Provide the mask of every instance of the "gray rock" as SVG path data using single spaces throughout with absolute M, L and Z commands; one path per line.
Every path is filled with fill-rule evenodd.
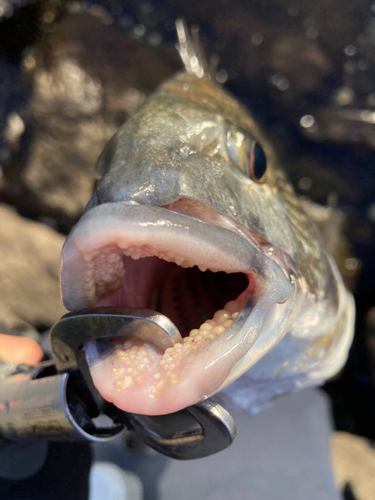
M 35 327 L 50 326 L 66 311 L 62 304 L 60 296 L 58 279 L 60 254 L 64 237 L 47 226 L 20 217 L 15 210 L 5 205 L 0 205 L 0 319 L 0 333 L 22 333 Z

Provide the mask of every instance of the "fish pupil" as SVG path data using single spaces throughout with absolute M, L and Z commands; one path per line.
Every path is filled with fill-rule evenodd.
M 267 164 L 266 157 L 262 148 L 258 143 L 254 141 L 252 145 L 251 151 L 250 162 L 250 175 L 251 179 L 257 182 L 261 182 L 266 172 Z

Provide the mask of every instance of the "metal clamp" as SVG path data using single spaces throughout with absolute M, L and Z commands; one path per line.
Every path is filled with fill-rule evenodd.
M 53 327 L 50 335 L 53 363 L 47 363 L 27 373 L 11 375 L 0 384 L 0 432 L 6 439 L 16 439 L 32 436 L 42 436 L 51 439 L 83 439 L 91 441 L 110 440 L 127 431 L 131 431 L 142 441 L 159 452 L 173 458 L 184 460 L 204 457 L 223 450 L 233 442 L 236 432 L 236 426 L 230 414 L 223 408 L 209 399 L 173 414 L 158 416 L 137 415 L 120 410 L 103 399 L 94 386 L 83 348 L 86 341 L 131 335 L 153 344 L 162 352 L 182 339 L 174 324 L 166 317 L 156 312 L 144 309 L 116 308 L 94 308 L 64 315 Z
M 211 455 L 223 450 L 231 445 L 236 435 L 236 426 L 232 417 L 222 406 L 208 399 L 179 412 L 157 417 L 149 417 L 141 415 L 128 414 L 128 427 L 145 443 L 157 451 L 174 459 L 185 460 L 201 458 Z

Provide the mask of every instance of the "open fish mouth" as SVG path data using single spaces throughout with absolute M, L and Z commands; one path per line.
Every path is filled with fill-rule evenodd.
M 125 202 L 116 202 L 100 205 L 86 212 L 67 239 L 62 252 L 61 286 L 64 303 L 68 309 L 74 311 L 87 307 L 120 307 L 151 308 L 168 317 L 177 326 L 182 339 L 164 352 L 136 337 L 128 337 L 111 341 L 90 342 L 86 347 L 86 354 L 95 386 L 104 398 L 123 410 L 151 415 L 171 413 L 196 403 L 218 391 L 226 382 L 236 365 L 249 351 L 267 325 L 277 324 L 285 315 L 285 304 L 292 290 L 287 275 L 278 264 L 266 256 L 256 243 L 256 236 L 230 219 L 223 216 L 213 209 L 193 200 L 180 200 L 167 207 L 148 206 Z

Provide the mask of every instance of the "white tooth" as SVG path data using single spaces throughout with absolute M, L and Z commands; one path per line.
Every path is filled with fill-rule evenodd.
M 86 290 L 88 291 L 94 288 L 94 282 L 92 281 L 90 281 L 84 284 L 85 291 Z
M 139 254 L 132 254 L 131 256 L 133 260 L 137 260 L 142 256 Z
M 222 323 L 230 318 L 230 313 L 225 310 L 217 310 L 212 319 L 218 323 Z
M 238 301 L 232 300 L 234 301 L 230 301 L 225 304 L 224 309 L 230 312 L 231 313 L 235 313 L 239 311 L 240 311 L 241 307 L 240 303 Z
M 85 294 L 88 299 L 93 299 L 96 295 L 95 287 L 92 288 L 88 290 L 86 288 L 86 294 Z
M 199 265 L 198 264 L 198 269 L 199 267 L 200 271 L 205 272 L 207 269 L 207 267 Z
M 175 259 L 175 263 L 180 266 L 182 266 L 180 265 L 184 262 L 184 258 L 179 257 Z

